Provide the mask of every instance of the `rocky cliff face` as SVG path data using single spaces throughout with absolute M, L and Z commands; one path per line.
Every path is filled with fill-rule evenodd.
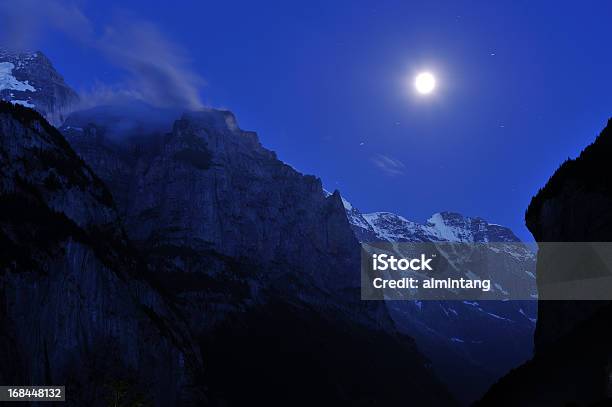
M 535 339 L 536 351 L 535 356 L 531 361 L 510 373 L 491 389 L 482 402 L 483 405 L 566 405 L 570 403 L 581 405 L 593 405 L 597 403 L 609 403 L 612 386 L 610 380 L 612 353 L 609 345 L 612 339 L 610 324 L 612 317 L 612 306 L 606 302 L 584 301 L 540 301 Z M 612 242 L 612 183 L 609 176 L 609 158 L 612 151 L 612 120 L 593 143 L 587 147 L 578 158 L 564 162 L 532 200 L 526 212 L 526 224 L 538 242 Z M 538 264 L 538 281 L 544 278 L 543 273 L 554 273 L 556 270 L 544 269 Z
M 532 344 L 537 310 L 536 301 L 388 301 L 387 306 L 398 328 L 414 337 L 418 345 L 432 362 L 433 367 L 453 392 L 464 402 L 470 402 L 481 396 L 491 384 L 509 370 L 521 364 L 532 356 Z M 519 281 L 536 296 L 535 277 L 535 255 L 526 248 L 522 250 L 516 244 L 519 240 L 510 229 L 490 223 L 480 218 L 470 218 L 457 213 L 445 212 L 435 214 L 424 224 L 411 221 L 399 215 L 388 212 L 363 213 L 348 201 L 343 199 L 347 217 L 357 238 L 363 242 L 387 241 L 392 242 L 461 242 L 465 243 L 508 242 L 513 243 L 508 252 L 500 254 L 512 267 L 497 271 L 497 285 L 493 290 L 501 290 Z M 501 347 L 506 351 L 496 352 Z M 456 366 L 462 366 L 460 373 Z
M 612 121 L 608 125 L 594 143 L 586 148 L 577 159 L 565 161 L 561 166 L 532 200 L 526 213 L 526 224 L 538 242 L 612 242 L 612 184 L 607 176 L 608 155 L 612 148 Z M 535 338 L 536 351 L 559 338 L 573 328 L 579 322 L 603 305 L 601 302 L 587 301 L 572 302 L 560 301 L 546 301 L 541 303 L 540 312 L 542 320 L 538 325 Z M 543 272 L 555 272 L 539 267 L 538 279 L 549 278 Z
M 62 124 L 68 114 L 76 108 L 79 102 L 79 97 L 71 88 L 66 85 L 62 76 L 58 74 L 46 56 L 39 51 L 35 52 L 12 51 L 4 48 L 0 48 L 0 100 L 7 101 L 36 109 L 53 125 L 58 126 Z
M 174 125 L 172 132 L 164 135 L 154 134 L 148 139 L 117 140 L 102 119 L 80 123 L 71 117 L 67 125 L 61 129 L 77 151 L 109 185 L 120 206 L 130 239 L 149 250 L 177 247 L 229 257 L 266 268 L 266 278 L 286 278 L 288 273 L 312 280 L 313 284 L 328 290 L 357 290 L 359 282 L 358 269 L 359 256 L 358 245 L 347 222 L 339 194 L 323 197 L 320 179 L 301 174 L 277 159 L 274 153 L 262 147 L 255 133 L 240 130 L 233 115 L 227 111 L 208 110 L 184 114 Z
M 171 304 L 148 279 L 146 266 L 130 246 L 121 227 L 112 197 L 98 177 L 79 159 L 59 132 L 34 111 L 0 101 L 0 343 L 0 383 L 65 384 L 69 389 L 69 397 L 74 405 L 103 405 L 105 398 L 119 396 L 132 402 L 154 400 L 167 405 L 202 399 L 200 394 L 187 390 L 202 367 L 197 346 Z
M 398 330 L 383 303 L 360 301 L 359 247 L 348 223 L 339 193 L 325 197 L 318 178 L 301 174 L 277 159 L 274 153 L 262 147 L 255 133 L 241 130 L 231 112 L 212 110 L 186 113 L 176 120 L 170 132 L 137 130 L 122 135 L 104 110 L 70 116 L 61 130 L 78 153 L 110 187 L 129 238 L 150 262 L 155 280 L 168 291 L 197 339 L 207 373 L 200 378 L 208 390 L 209 399 L 234 406 L 255 402 L 272 404 L 309 405 L 323 401 L 340 405 L 360 405 L 375 399 L 385 403 L 399 403 L 408 396 L 424 405 L 454 404 L 448 392 L 437 380 L 411 338 Z M 235 392 L 237 383 L 249 391 Z M 391 362 L 395 374 L 385 374 Z

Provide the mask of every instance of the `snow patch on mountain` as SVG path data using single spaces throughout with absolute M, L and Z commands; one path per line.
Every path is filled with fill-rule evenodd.
M 345 209 L 350 211 L 351 210 L 354 208 L 352 206 L 345 198 L 341 197 L 342 202 Z
M 538 321 L 537 320 L 536 318 L 532 318 L 527 315 L 521 307 L 519 310 L 520 315 L 521 314 L 531 322 L 534 324 Z
M 20 81 L 15 78 L 12 73 L 15 68 L 14 64 L 10 62 L 0 62 L 0 90 L 9 89 L 9 90 L 26 91 L 35 92 L 36 88 L 29 84 L 27 80 L 25 81 Z
M 464 227 L 472 223 L 470 218 L 465 218 L 464 224 L 460 225 L 454 224 L 450 222 L 447 223 L 447 219 L 440 213 L 435 213 L 428 221 L 427 228 L 433 236 L 437 237 L 440 240 L 452 242 L 471 242 L 474 238 L 469 228 Z
M 11 100 L 11 103 L 21 105 L 30 108 L 35 108 L 35 105 L 30 102 L 31 101 L 17 100 Z
M 373 213 L 363 214 L 363 217 L 380 239 L 380 240 L 393 241 L 407 241 L 411 240 L 418 229 L 418 225 L 401 216 L 388 212 L 375 212 Z

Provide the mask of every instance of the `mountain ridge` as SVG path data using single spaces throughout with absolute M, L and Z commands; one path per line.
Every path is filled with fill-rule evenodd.
M 369 237 L 369 240 L 392 241 L 419 241 L 476 242 L 520 242 L 519 238 L 510 229 L 497 224 L 491 223 L 480 217 L 468 217 L 456 212 L 448 211 L 436 212 L 423 224 L 409 220 L 402 216 L 392 212 L 382 211 L 367 213 L 362 213 L 343 197 L 342 199 L 349 221 L 353 226 L 354 232 L 359 237 Z M 324 190 L 325 195 L 331 194 L 328 190 Z
M 307 267 L 293 271 L 277 257 L 274 263 L 235 256 L 235 249 L 220 246 L 200 245 L 199 229 L 179 230 L 171 227 L 158 230 L 153 241 L 146 229 L 135 236 L 146 236 L 132 256 L 146 255 L 147 265 L 139 268 L 151 285 L 160 287 L 160 294 L 141 288 L 133 294 L 113 299 L 112 290 L 105 291 L 113 270 L 120 271 L 120 259 L 131 259 L 130 255 L 111 252 L 108 265 L 79 260 L 90 252 L 68 245 L 66 250 L 44 256 L 45 247 L 33 247 L 34 258 L 41 258 L 41 267 L 53 271 L 51 277 L 62 280 L 68 272 L 77 289 L 56 289 L 45 295 L 51 321 L 39 332 L 37 345 L 23 337 L 36 323 L 21 324 L 19 315 L 30 309 L 21 301 L 3 299 L 12 304 L 0 322 L 14 335 L 6 339 L 17 358 L 6 355 L 4 366 L 14 366 L 13 372 L 23 372 L 20 383 L 57 381 L 81 388 L 72 395 L 87 404 L 98 405 L 127 380 L 131 398 L 152 398 L 158 405 L 183 404 L 195 400 L 234 404 L 242 402 L 239 393 L 227 393 L 228 372 L 258 364 L 257 357 L 265 355 L 271 370 L 264 376 L 245 376 L 257 392 L 249 397 L 262 402 L 308 405 L 324 397 L 342 406 L 365 402 L 374 395 L 397 403 L 404 395 L 399 377 L 381 377 L 367 373 L 366 365 L 384 364 L 392 355 L 402 361 L 395 368 L 412 377 L 413 395 L 424 404 L 455 404 L 452 398 L 427 367 L 427 363 L 409 337 L 395 331 L 385 310 L 375 303 L 362 303 L 349 277 L 310 273 Z M 101 194 L 108 210 L 101 210 L 100 203 L 85 206 L 89 199 L 69 197 L 75 193 L 90 194 L 91 184 L 82 182 L 82 176 L 70 175 L 72 171 L 88 173 L 91 180 L 99 179 L 73 151 L 60 134 L 34 111 L 17 105 L 3 103 L 8 114 L 0 118 L 2 145 L 11 149 L 2 153 L 1 165 L 18 166 L 12 171 L 2 171 L 2 185 L 8 185 L 10 173 L 17 179 L 33 168 L 40 168 L 40 176 L 30 182 L 38 190 L 50 191 L 53 211 L 73 219 L 81 226 L 107 212 L 120 231 L 121 219 L 110 194 Z M 178 147 L 221 149 L 229 164 L 244 162 L 237 150 L 255 148 L 256 138 L 247 134 L 243 141 L 225 139 L 215 146 L 215 134 L 227 136 L 228 128 L 215 126 L 217 116 L 193 123 L 188 115 L 175 128 L 177 138 L 164 151 L 170 161 L 160 160 L 163 170 L 186 170 L 192 180 L 196 174 L 209 173 L 214 166 L 199 168 L 175 155 Z M 343 251 L 356 249 L 333 228 L 349 231 L 339 193 L 325 200 L 317 189 L 321 183 L 313 177 L 300 177 L 286 166 L 266 162 L 276 157 L 262 148 L 260 158 L 279 174 L 305 183 L 306 191 L 296 187 L 296 197 L 310 190 L 325 222 L 311 222 L 324 228 L 325 244 L 331 251 L 323 258 L 339 262 L 333 270 L 352 270 L 343 261 Z M 84 378 L 98 372 L 101 381 L 79 381 L 82 371 L 72 367 L 72 377 L 65 372 L 92 343 L 101 341 L 115 347 L 116 363 L 82 372 Z M 34 274 L 28 281 L 19 280 L 25 265 L 15 266 L 14 254 L 2 258 L 3 286 L 25 293 L 21 299 L 38 304 L 36 287 L 48 278 Z M 16 231 L 25 226 L 14 206 L 5 206 L 2 240 L 13 241 L 18 248 L 27 245 Z M 88 334 L 85 343 L 71 324 L 64 330 L 66 336 L 58 336 L 58 321 L 72 321 L 73 310 L 87 319 Z M 122 322 L 115 322 L 111 314 L 74 303 L 79 296 L 90 297 L 96 306 L 121 307 Z M 47 129 L 64 155 L 51 157 L 38 147 L 30 151 L 30 143 L 39 147 Z M 267 337 L 279 339 L 293 364 L 302 367 L 285 383 L 286 354 L 279 354 L 279 346 L 270 346 Z M 130 244 L 130 224 L 126 225 L 127 237 L 100 235 L 102 245 Z M 315 365 L 302 355 L 309 349 L 317 349 L 331 345 L 330 352 L 320 351 Z M 131 321 L 154 330 L 143 334 L 125 325 Z M 120 273 L 128 288 L 139 283 L 133 274 Z M 232 344 L 245 336 L 252 338 L 251 344 L 237 349 Z M 174 341 L 186 338 L 178 352 L 162 338 Z M 172 357 L 167 365 L 146 351 Z M 45 372 L 28 372 L 28 365 L 47 366 Z M 329 380 L 319 374 L 322 364 L 334 375 Z M 79 266 L 52 267 L 52 262 L 61 260 Z M 208 147 L 192 140 L 202 136 L 210 137 Z M 153 389 L 149 383 L 156 377 L 166 383 Z M 124 378 L 119 373 L 122 365 L 133 374 Z M 289 385 L 298 393 L 276 391 Z M 63 245 L 63 240 L 50 236 L 50 243 Z M 2 190 L 0 200 L 9 199 L 11 192 Z M 352 361 L 352 352 L 361 351 L 361 358 Z M 295 394 L 303 394 L 309 388 L 308 396 L 297 399 Z M 50 355 L 44 364 L 38 355 Z M 362 389 L 360 394 L 353 393 L 356 384 Z M 304 322 L 296 325 L 288 324 L 293 319 Z M 380 395 L 379 389 L 387 386 L 389 390 Z M 380 342 L 381 348 L 365 345 Z M 158 397 L 158 391 L 167 391 L 167 395 Z M 18 159 L 23 150 L 28 158 Z M 107 186 L 96 180 L 102 191 Z M 164 222 L 176 222 L 174 215 Z M 235 218 L 228 225 L 241 224 Z M 306 328 L 319 335 L 307 335 Z M 23 349 L 37 349 L 30 355 Z M 115 380 L 107 387 L 108 376 Z M 100 274 L 104 280 L 91 280 Z M 27 192 L 17 189 L 18 197 Z
M 498 253 L 516 266 L 500 271 L 514 276 L 501 278 L 498 270 L 497 283 L 491 288 L 501 291 L 500 296 L 506 297 L 506 301 L 386 301 L 387 306 L 399 330 L 415 337 L 418 346 L 432 362 L 432 367 L 463 403 L 468 404 L 479 398 L 485 390 L 510 369 L 519 365 L 531 357 L 532 341 L 536 318 L 537 308 L 534 301 L 511 301 L 504 289 L 505 282 L 520 281 L 535 294 L 535 254 L 527 247 L 521 249 L 520 241 L 510 229 L 496 224 L 492 224 L 481 218 L 466 217 L 458 213 L 447 211 L 433 214 L 425 224 L 414 222 L 400 215 L 390 212 L 361 213 L 358 208 L 343 197 L 342 202 L 355 235 L 360 242 L 420 243 L 425 242 L 437 243 L 454 242 L 465 244 L 484 243 L 509 243 L 511 251 Z M 507 350 L 503 355 L 495 350 L 502 345 Z M 455 366 L 463 366 L 460 374 Z M 330 195 L 326 189 L 323 194 Z

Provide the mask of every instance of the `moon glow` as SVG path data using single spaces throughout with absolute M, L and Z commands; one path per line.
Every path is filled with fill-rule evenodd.
M 435 77 L 431 73 L 427 72 L 422 72 L 416 76 L 414 83 L 416 89 L 418 93 L 425 95 L 431 93 L 435 89 L 436 83 Z

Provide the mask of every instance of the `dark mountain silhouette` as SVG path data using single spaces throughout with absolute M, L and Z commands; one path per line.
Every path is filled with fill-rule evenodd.
M 612 353 L 610 346 L 612 342 L 612 306 L 609 302 L 597 301 L 550 301 L 539 301 L 537 326 L 535 337 L 535 354 L 532 360 L 511 372 L 492 387 L 478 405 L 531 405 L 535 406 L 582 405 L 593 405 L 612 402 Z M 612 242 L 612 183 L 609 164 L 612 153 L 612 119 L 594 142 L 582 151 L 578 158 L 564 162 L 532 200 L 526 212 L 526 223 L 536 240 L 542 242 Z M 543 269 L 538 264 L 538 283 L 545 277 L 542 273 L 554 273 L 555 270 Z M 539 256 L 553 254 L 540 252 Z
M 198 349 L 176 307 L 161 291 L 150 277 L 148 266 L 127 240 L 110 193 L 103 183 L 73 151 L 60 133 L 35 111 L 0 101 L 0 343 L 0 383 L 10 383 L 67 385 L 71 390 L 70 400 L 78 405 L 100 405 L 120 387 L 127 399 L 156 398 L 161 404 L 176 404 L 184 400 L 202 400 L 199 394 L 182 392 L 182 386 L 190 386 L 202 367 Z M 152 386 L 152 382 L 161 384 L 164 388 Z

